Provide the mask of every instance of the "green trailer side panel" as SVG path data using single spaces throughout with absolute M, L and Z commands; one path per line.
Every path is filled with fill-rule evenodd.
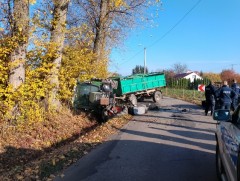
M 162 73 L 153 73 L 149 74 L 143 75 L 144 74 L 132 76 L 117 79 L 118 83 L 118 88 L 113 92 L 118 96 L 124 95 L 125 94 L 137 92 L 146 90 L 151 89 L 167 86 L 166 85 L 165 75 Z

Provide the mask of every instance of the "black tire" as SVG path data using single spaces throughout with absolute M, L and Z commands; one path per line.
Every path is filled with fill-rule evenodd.
M 216 147 L 216 168 L 217 176 L 219 180 L 222 180 L 222 174 L 224 174 L 224 170 L 223 165 L 221 159 L 219 148 L 218 144 Z
M 159 91 L 155 91 L 153 95 L 153 101 L 157 103 L 160 103 L 162 98 L 162 93 Z
M 133 115 L 134 115 L 134 111 L 132 106 L 131 106 L 129 107 L 128 108 L 128 114 Z
M 108 121 L 109 117 L 107 109 L 103 109 L 101 113 L 101 121 L 104 122 Z
M 137 100 L 139 102 L 144 102 L 144 96 L 140 96 Z

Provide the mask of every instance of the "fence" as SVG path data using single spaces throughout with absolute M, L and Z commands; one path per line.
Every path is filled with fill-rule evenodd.
M 208 85 L 210 81 L 210 80 L 205 78 L 201 80 L 202 79 L 194 79 L 193 83 L 192 81 L 191 83 L 190 79 L 183 79 L 185 78 L 179 79 L 171 78 L 167 80 L 167 86 L 170 88 L 180 89 L 184 89 L 197 90 L 199 84 L 201 84 Z
M 205 96 L 204 92 L 202 92 L 195 90 L 178 89 L 171 88 L 165 87 L 167 88 L 162 89 L 164 97 L 165 96 L 166 96 L 179 99 L 185 100 L 185 101 L 200 105 L 202 105 L 202 101 L 205 100 Z

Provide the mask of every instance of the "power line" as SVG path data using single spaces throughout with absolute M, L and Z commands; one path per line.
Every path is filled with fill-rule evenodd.
M 133 59 L 135 57 L 141 53 L 142 53 L 142 50 L 140 50 L 140 51 L 133 55 L 132 57 L 125 61 L 119 64 L 120 65 L 124 64 L 129 61 Z
M 200 3 L 202 0 L 198 0 L 189 11 L 185 13 L 183 17 L 176 23 L 175 24 L 174 26 L 173 26 L 163 35 L 153 43 L 149 46 L 148 47 L 148 48 L 151 47 L 164 38 L 172 31 L 187 17 Z
M 193 8 L 191 8 L 184 14 L 182 18 L 178 21 L 165 33 L 158 39 L 150 45 L 147 47 L 145 48 L 149 48 L 153 46 L 164 38 L 179 25 L 193 10 L 199 5 L 202 0 L 198 0 L 192 7 Z M 121 63 L 120 65 L 121 65 L 127 62 L 132 60 L 135 57 L 142 52 L 144 51 L 142 50 L 138 52 L 137 53 L 127 60 Z

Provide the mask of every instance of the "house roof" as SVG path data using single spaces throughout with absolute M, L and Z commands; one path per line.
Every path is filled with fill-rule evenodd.
M 190 72 L 188 73 L 177 74 L 173 77 L 176 78 L 183 78 L 195 72 Z

